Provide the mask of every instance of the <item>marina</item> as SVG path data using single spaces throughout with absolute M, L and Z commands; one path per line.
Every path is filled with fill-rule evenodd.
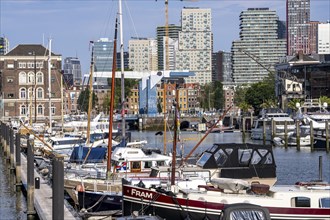
M 302 147 L 298 152 L 296 148 L 273 147 L 274 156 L 277 166 L 277 180 L 276 185 L 295 184 L 297 181 L 302 182 L 308 182 L 321 179 L 328 182 L 330 181 L 330 174 L 329 169 L 330 159 L 330 155 L 324 151 L 311 151 L 311 149 L 307 147 Z M 27 218 L 27 206 L 25 198 L 22 192 L 16 192 L 16 187 L 5 180 L 15 181 L 10 172 L 8 160 L 4 154 L 3 149 L 1 149 L 2 164 L 1 177 L 1 185 L 5 190 L 1 189 L 1 193 L 8 191 L 12 193 L 0 197 L 12 202 L 10 203 L 1 203 L 1 213 L 8 215 L 5 219 Z M 195 153 L 199 154 L 211 146 L 215 143 L 229 143 L 233 142 L 242 143 L 242 132 L 235 132 L 229 133 L 225 133 L 212 133 L 207 137 L 196 151 Z M 164 147 L 161 138 L 155 135 L 156 132 L 143 132 L 135 131 L 131 133 L 132 137 L 132 140 L 146 140 L 150 146 L 161 149 Z M 183 141 L 178 154 L 186 155 L 193 148 L 197 141 L 191 139 L 199 139 L 204 135 L 196 132 L 182 132 L 181 137 Z M 65 219 L 79 218 L 79 214 L 66 214 Z M 248 136 L 245 142 L 254 143 L 261 143 L 262 141 L 251 140 Z M 173 143 L 169 142 L 167 148 L 170 150 Z M 41 186 L 44 186 L 44 181 L 41 176 Z M 43 195 L 48 199 L 50 196 Z M 171 133 L 169 131 L 168 136 L 170 137 Z M 22 173 L 24 172 L 22 163 Z M 7 204 L 4 208 L 2 204 Z M 2 178 L 7 176 L 11 178 Z M 15 194 L 15 197 L 9 196 Z M 74 217 L 69 217 L 69 216 L 77 215 Z M 49 190 L 47 194 L 51 194 Z M 38 196 L 42 196 L 42 194 L 38 194 Z

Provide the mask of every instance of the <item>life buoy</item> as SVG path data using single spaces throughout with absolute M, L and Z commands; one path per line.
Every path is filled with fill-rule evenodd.
M 84 186 L 79 184 L 79 185 L 76 186 L 76 190 L 79 192 L 84 192 L 85 191 Z

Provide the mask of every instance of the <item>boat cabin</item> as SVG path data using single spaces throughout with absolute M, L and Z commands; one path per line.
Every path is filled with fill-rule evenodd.
M 203 153 L 196 163 L 197 166 L 203 169 L 218 170 L 218 178 L 225 178 L 244 179 L 256 177 L 261 178 L 272 178 L 276 179 L 276 166 L 272 149 L 272 146 L 268 145 L 263 146 L 254 144 L 246 144 L 226 143 L 222 144 L 216 143 L 210 148 L 203 152 Z
M 116 147 L 112 154 L 112 159 L 115 164 L 117 172 L 127 171 L 137 173 L 146 171 L 150 171 L 151 167 L 156 166 L 162 166 L 166 165 L 169 166 L 172 159 L 170 156 L 163 155 L 155 152 L 151 152 L 150 154 L 146 154 L 142 148 L 130 147 Z

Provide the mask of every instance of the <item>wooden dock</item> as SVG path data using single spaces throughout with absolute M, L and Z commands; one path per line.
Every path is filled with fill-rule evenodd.
M 45 180 L 41 177 L 37 171 L 34 171 L 34 177 L 40 179 L 40 189 L 35 189 L 34 194 L 34 206 L 39 218 L 39 219 L 44 220 L 56 219 L 56 217 L 52 216 L 52 190 L 51 186 L 47 183 L 47 180 Z M 24 186 L 27 191 L 27 160 L 25 155 L 21 153 L 21 177 L 23 188 Z M 81 218 L 79 216 L 75 217 L 75 214 L 70 211 L 66 205 L 64 205 L 64 219 L 67 220 L 76 220 Z

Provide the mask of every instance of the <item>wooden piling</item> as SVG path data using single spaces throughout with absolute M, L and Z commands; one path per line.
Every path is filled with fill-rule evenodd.
M 9 136 L 10 152 L 10 170 L 13 175 L 14 175 L 15 169 L 15 162 L 14 157 L 15 153 L 14 142 L 14 133 L 12 128 L 10 128 L 9 131 Z
M 246 130 L 246 127 L 245 129 L 246 123 L 246 117 L 243 117 L 242 128 L 242 135 L 243 143 L 245 143 L 245 136 L 246 132 L 245 134 Z
M 286 149 L 288 146 L 288 126 L 287 121 L 285 121 L 284 128 L 284 141 L 285 143 L 284 144 Z
M 327 120 L 325 123 L 325 132 L 326 146 L 326 152 L 329 153 L 330 152 L 329 143 L 329 123 Z
M 297 149 L 299 152 L 300 148 L 300 126 L 299 125 L 300 123 L 298 119 L 296 122 L 296 139 Z
M 323 179 L 322 163 L 322 156 L 319 156 L 319 180 L 322 181 Z
M 312 152 L 314 149 L 314 134 L 313 121 L 310 121 L 310 143 L 311 141 L 310 145 Z
M 271 134 L 273 140 L 276 136 L 276 123 L 272 118 L 271 123 L 271 131 L 272 133 Z
M 265 146 L 266 142 L 266 122 L 267 121 L 263 120 L 263 143 Z
M 57 158 L 55 157 L 52 162 L 52 167 L 53 167 L 52 171 L 53 177 L 53 191 L 52 189 L 53 195 L 53 201 L 52 199 L 53 207 L 52 213 L 53 215 L 53 219 L 64 219 L 64 167 L 63 158 Z
M 16 144 L 15 142 L 16 149 L 15 153 L 16 161 L 16 167 L 15 165 L 16 171 L 16 191 L 20 191 L 21 189 L 22 184 L 21 175 L 21 160 L 20 143 L 20 135 L 18 132 L 16 135 Z
M 34 207 L 34 158 L 33 145 L 31 145 L 30 140 L 27 140 L 27 213 L 28 219 L 33 219 L 36 213 Z

